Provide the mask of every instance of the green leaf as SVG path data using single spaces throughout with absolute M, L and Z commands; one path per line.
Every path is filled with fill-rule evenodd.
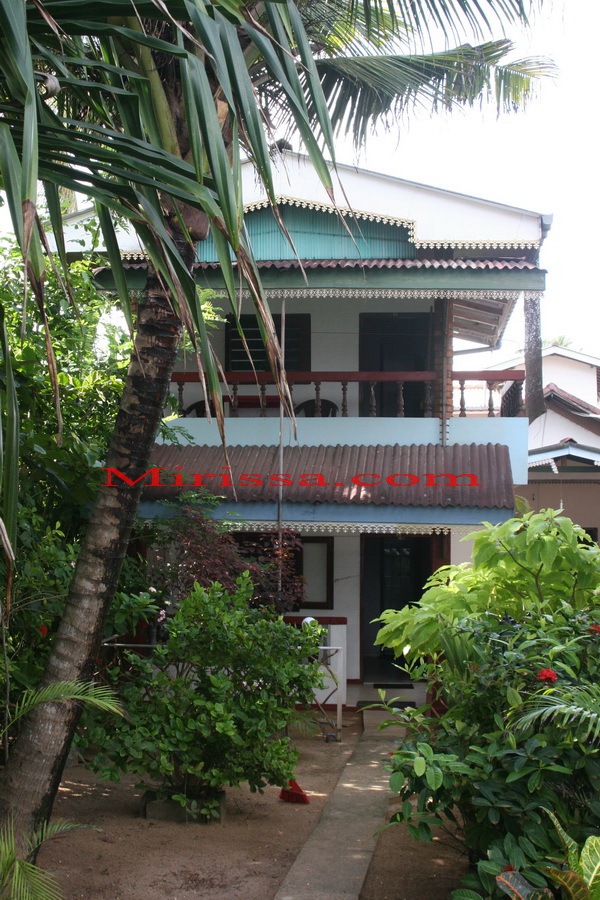
M 562 845 L 567 853 L 568 864 L 570 869 L 575 870 L 579 864 L 579 849 L 577 844 L 568 834 L 563 828 L 560 822 L 554 813 L 547 808 L 543 807 L 544 812 L 550 817 L 554 825 Z
M 584 878 L 578 873 L 574 871 L 567 871 L 565 872 L 555 868 L 544 868 L 544 873 L 548 875 L 555 883 L 561 887 L 564 896 L 569 900 L 591 900 L 591 894 Z
M 510 685 L 507 689 L 506 694 L 507 700 L 510 706 L 513 707 L 522 706 L 523 702 L 522 698 L 518 691 L 511 687 Z
M 439 768 L 435 767 L 429 766 L 426 771 L 426 779 L 429 786 L 433 791 L 438 790 L 442 786 L 443 782 L 443 776 L 442 772 Z
M 580 864 L 585 879 L 589 887 L 592 888 L 600 882 L 600 837 L 593 835 L 587 838 L 580 855 Z
M 542 900 L 542 898 L 553 898 L 552 892 L 547 889 L 539 890 L 531 886 L 522 875 L 517 872 L 503 872 L 496 875 L 496 884 L 499 889 L 514 900 Z
M 424 774 L 427 768 L 426 761 L 423 757 L 417 756 L 414 760 L 413 764 L 413 768 L 416 776 L 420 777 Z

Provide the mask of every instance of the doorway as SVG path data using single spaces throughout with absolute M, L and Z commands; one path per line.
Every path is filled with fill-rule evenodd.
M 404 371 L 425 371 L 431 368 L 432 325 L 433 317 L 431 313 L 364 313 L 359 315 L 359 371 L 383 372 Z M 397 417 L 397 385 L 393 382 L 376 384 L 375 391 L 377 415 L 381 417 Z M 404 417 L 423 417 L 425 393 L 423 384 L 408 382 L 404 384 Z M 359 416 L 369 416 L 371 395 L 369 384 L 360 384 Z
M 409 679 L 396 666 L 403 663 L 401 658 L 395 659 L 392 650 L 374 644 L 380 624 L 371 622 L 387 609 L 399 609 L 420 599 L 426 579 L 440 566 L 449 563 L 449 537 L 445 535 L 369 535 L 362 535 L 361 549 L 362 555 L 362 681 L 382 687 L 406 683 Z

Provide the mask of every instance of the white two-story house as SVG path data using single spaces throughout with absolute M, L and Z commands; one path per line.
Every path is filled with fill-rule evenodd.
M 224 455 L 216 422 L 207 420 L 194 358 L 181 359 L 171 387 L 192 438 L 188 446 L 156 445 L 152 465 L 205 476 L 200 482 L 221 497 L 214 515 L 237 521 L 244 532 L 276 529 L 278 520 L 304 538 L 302 571 L 306 582 L 305 604 L 296 616 L 313 615 L 330 628 L 329 643 L 344 647 L 346 681 L 351 685 L 387 685 L 397 680 L 397 671 L 373 643 L 378 627 L 373 621 L 387 607 L 399 607 L 417 599 L 428 576 L 440 565 L 469 559 L 469 546 L 460 540 L 483 520 L 498 522 L 514 515 L 513 485 L 527 480 L 527 423 L 519 393 L 523 372 L 513 372 L 515 402 L 510 415 L 479 418 L 453 415 L 452 386 L 489 376 L 452 371 L 452 339 L 459 336 L 485 348 L 496 346 L 521 292 L 537 297 L 543 291 L 545 274 L 538 266 L 538 252 L 549 223 L 537 213 L 341 165 L 344 198 L 336 210 L 305 157 L 287 152 L 275 171 L 279 208 L 294 247 L 277 223 L 250 163 L 244 165 L 246 224 L 268 301 L 283 343 L 297 421 L 280 417 L 279 401 L 262 347 L 248 292 L 241 286 L 241 320 L 253 358 L 254 372 L 233 321 L 222 322 L 213 340 L 224 370 L 223 391 L 228 459 Z M 198 246 L 197 281 L 221 294 L 224 288 L 214 247 L 209 239 Z M 144 285 L 145 263 L 133 252 L 125 255 L 132 287 Z M 141 511 L 146 516 L 162 514 L 157 494 L 147 489 Z M 506 374 L 495 372 L 492 378 L 505 382 Z M 235 483 L 235 496 L 223 473 Z

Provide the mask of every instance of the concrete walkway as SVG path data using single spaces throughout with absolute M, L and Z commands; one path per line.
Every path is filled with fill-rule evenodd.
M 378 719 L 369 722 L 369 714 L 365 713 L 365 729 L 332 794 L 319 822 L 301 851 L 275 896 L 274 900 L 358 900 L 377 841 L 376 831 L 384 825 L 390 797 L 394 796 L 389 790 L 388 783 L 389 773 L 383 767 L 383 758 L 393 749 L 397 728 L 377 732 Z

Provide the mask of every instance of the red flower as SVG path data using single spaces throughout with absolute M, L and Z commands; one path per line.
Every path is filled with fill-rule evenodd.
M 38 627 L 38 629 L 42 636 L 45 637 L 48 633 L 48 627 L 44 625 Z
M 501 871 L 504 872 L 509 872 L 516 871 L 516 869 L 512 864 L 508 864 L 504 866 L 503 866 Z
M 600 625 L 594 624 L 593 625 L 589 627 L 588 631 L 593 634 L 596 633 L 600 632 Z
M 537 674 L 537 680 L 542 681 L 549 683 L 553 683 L 557 681 L 558 675 L 554 670 L 550 669 L 541 669 Z

